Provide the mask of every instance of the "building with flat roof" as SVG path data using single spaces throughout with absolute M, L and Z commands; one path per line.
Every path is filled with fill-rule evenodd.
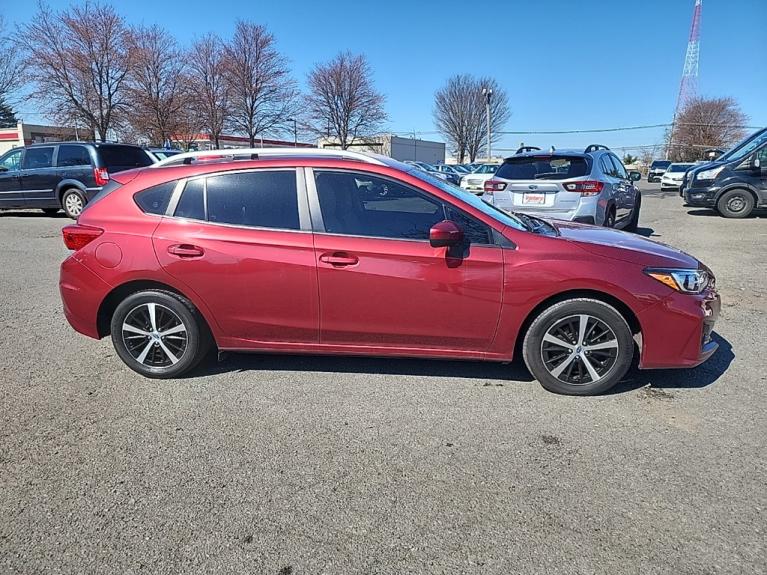
M 382 134 L 382 135 L 359 139 L 350 145 L 349 150 L 378 153 L 402 161 L 419 161 L 434 164 L 444 163 L 446 147 L 443 142 L 401 137 L 393 134 Z M 318 143 L 318 148 L 340 148 L 339 140 L 332 138 L 321 138 Z
M 93 134 L 90 130 L 56 126 L 29 124 L 19 121 L 16 127 L 0 128 L 0 154 L 3 154 L 9 150 L 16 147 L 38 143 L 75 140 L 93 140 Z
M 299 142 L 262 138 L 257 138 L 255 142 L 255 147 L 291 147 L 312 148 L 316 147 L 314 144 Z M 219 137 L 219 148 L 224 149 L 249 148 L 249 137 L 230 135 L 223 135 Z M 209 135 L 204 133 L 199 133 L 189 143 L 191 149 L 203 151 L 214 149 L 214 143 Z M 173 141 L 178 144 L 178 140 Z

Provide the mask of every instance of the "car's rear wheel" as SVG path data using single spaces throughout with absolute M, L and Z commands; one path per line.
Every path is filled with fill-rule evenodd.
M 615 308 L 599 300 L 580 298 L 559 302 L 544 310 L 532 323 L 526 334 L 523 345 L 523 356 L 528 369 L 544 388 L 555 393 L 574 395 L 593 395 L 605 392 L 618 383 L 628 370 L 633 359 L 634 343 L 631 331 L 625 319 Z
M 734 189 L 726 192 L 720 197 L 717 203 L 717 208 L 720 214 L 726 218 L 744 218 L 750 215 L 755 205 L 754 198 L 749 191 L 742 189 Z
M 80 190 L 73 188 L 68 188 L 63 194 L 61 200 L 63 209 L 68 217 L 75 219 L 82 213 L 86 203 L 86 199 Z
M 604 227 L 609 227 L 611 228 L 615 226 L 616 218 L 616 211 L 614 205 L 609 205 L 603 223 Z
M 180 376 L 192 369 L 204 358 L 210 346 L 210 339 L 204 321 L 191 303 L 175 293 L 153 290 L 133 293 L 117 306 L 111 321 L 111 336 L 115 350 L 128 367 L 144 376 L 152 378 L 171 378 Z

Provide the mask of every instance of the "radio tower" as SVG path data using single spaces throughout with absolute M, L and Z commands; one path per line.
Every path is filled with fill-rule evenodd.
M 669 138 L 669 142 L 666 154 L 667 158 L 670 152 L 671 145 L 677 117 L 688 101 L 696 96 L 699 64 L 699 48 L 700 22 L 702 7 L 702 0 L 695 0 L 693 15 L 681 81 Z

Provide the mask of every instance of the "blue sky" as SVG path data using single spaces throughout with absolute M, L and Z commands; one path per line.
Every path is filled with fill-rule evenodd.
M 694 0 L 599 1 L 545 0 L 479 2 L 390 0 L 374 2 L 338 0 L 310 1 L 217 0 L 170 2 L 151 0 L 116 0 L 112 3 L 132 23 L 163 24 L 184 44 L 210 30 L 228 38 L 238 17 L 265 24 L 276 37 L 278 48 L 287 56 L 300 85 L 315 62 L 327 60 L 343 49 L 366 54 L 372 66 L 377 87 L 387 96 L 388 129 L 397 132 L 424 132 L 424 137 L 437 139 L 432 117 L 433 94 L 452 73 L 495 76 L 509 93 L 512 115 L 507 131 L 567 130 L 657 124 L 671 121 L 681 74 Z M 703 96 L 734 96 L 754 126 L 767 126 L 767 0 L 703 0 L 699 89 Z M 506 135 L 499 147 L 515 148 L 520 141 L 538 146 L 580 146 L 594 141 L 614 147 L 653 144 L 662 140 L 662 129 L 588 135 Z M 28 20 L 36 10 L 33 1 L 0 0 L 2 11 L 11 24 Z M 66 7 L 69 1 L 49 1 L 53 8 Z

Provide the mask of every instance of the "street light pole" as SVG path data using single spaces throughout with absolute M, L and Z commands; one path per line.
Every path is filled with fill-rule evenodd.
M 491 150 L 491 108 L 490 106 L 492 93 L 492 89 L 487 88 L 483 88 L 482 92 L 486 99 L 487 142 L 487 159 L 489 163 L 492 155 Z
M 291 121 L 293 122 L 294 130 L 293 129 L 294 135 L 294 147 L 297 147 L 297 122 L 295 118 L 288 118 L 287 121 Z

